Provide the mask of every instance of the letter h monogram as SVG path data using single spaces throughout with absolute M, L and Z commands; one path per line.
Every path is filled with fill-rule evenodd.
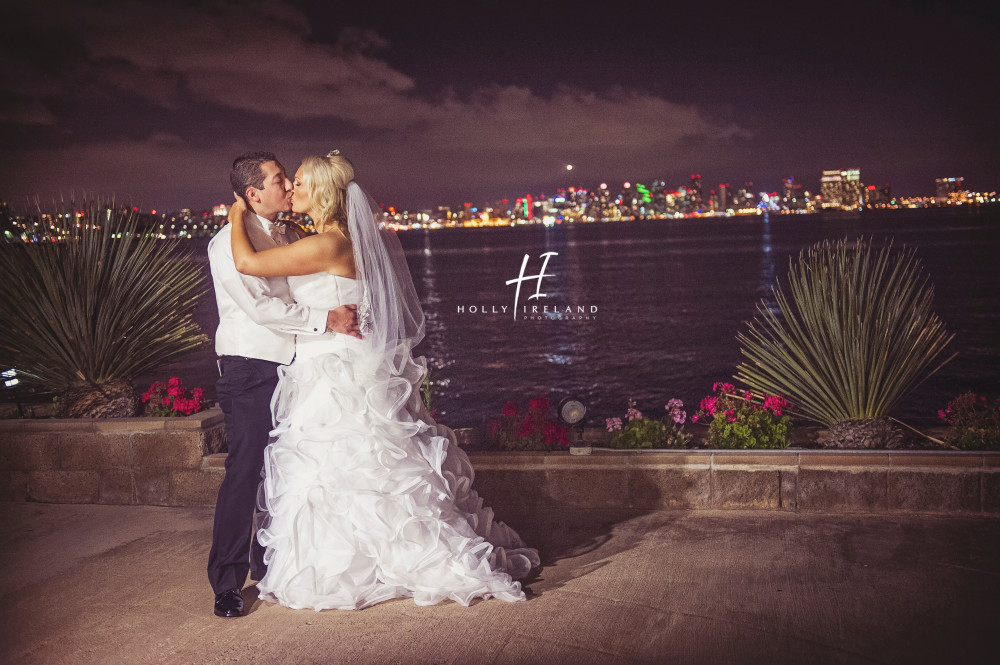
M 534 299 L 548 297 L 545 293 L 540 292 L 543 277 L 554 277 L 554 274 L 546 274 L 545 271 L 550 258 L 558 254 L 557 252 L 547 252 L 540 255 L 543 260 L 542 268 L 538 275 L 528 276 L 524 275 L 529 259 L 529 255 L 525 254 L 523 259 L 519 277 L 506 282 L 506 285 L 517 284 L 515 297 L 514 310 L 514 320 L 517 321 L 517 308 L 520 290 L 522 282 L 533 279 L 537 279 L 536 292 L 527 299 Z

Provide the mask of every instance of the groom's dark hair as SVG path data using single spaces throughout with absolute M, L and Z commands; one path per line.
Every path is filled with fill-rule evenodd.
M 257 151 L 243 154 L 239 156 L 234 160 L 230 176 L 231 184 L 235 193 L 242 198 L 249 208 L 250 204 L 245 195 L 247 187 L 253 187 L 259 189 L 263 187 L 264 175 L 260 165 L 270 161 L 278 162 L 277 157 L 272 152 Z

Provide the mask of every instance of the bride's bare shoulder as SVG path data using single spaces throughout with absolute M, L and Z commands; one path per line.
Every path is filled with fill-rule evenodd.
M 341 233 L 337 231 L 326 231 L 328 232 L 315 233 L 308 235 L 296 242 L 299 243 L 305 243 L 318 249 L 326 249 L 334 251 L 343 251 L 344 248 L 351 249 L 351 244 L 349 239 Z
M 354 264 L 353 246 L 349 238 L 337 230 L 333 230 L 312 235 L 299 241 L 312 243 L 317 251 L 321 252 L 330 258 L 331 266 L 328 271 L 335 274 L 353 277 L 355 271 Z

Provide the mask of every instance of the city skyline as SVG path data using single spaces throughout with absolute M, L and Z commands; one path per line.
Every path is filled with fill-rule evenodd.
M 1000 151 L 993 118 L 990 29 L 998 8 L 886 2 L 826 6 L 717 4 L 651 8 L 623 5 L 592 10 L 576 5 L 477 7 L 443 4 L 433 13 L 422 7 L 329 6 L 319 2 L 90 3 L 44 0 L 6 11 L 0 110 L 0 198 L 14 202 L 37 195 L 43 200 L 82 191 L 134 200 L 145 209 L 208 208 L 227 199 L 227 173 L 233 157 L 248 149 L 272 149 L 292 172 L 304 155 L 338 148 L 356 163 L 359 181 L 380 200 L 413 210 L 454 201 L 485 201 L 507 192 L 551 191 L 565 184 L 569 164 L 578 183 L 663 180 L 675 186 L 697 171 L 713 184 L 752 181 L 773 192 L 788 175 L 817 192 L 822 169 L 859 167 L 878 188 L 890 182 L 894 191 L 934 195 L 934 178 L 964 175 L 969 189 L 990 190 L 1000 181 Z
M 871 210 L 994 206 L 998 203 L 996 191 L 978 192 L 965 189 L 964 177 L 936 178 L 934 196 L 894 195 L 890 185 L 864 185 L 860 169 L 824 170 L 821 193 L 807 191 L 792 176 L 784 180 L 780 192 L 759 191 L 750 181 L 736 187 L 726 182 L 706 191 L 701 174 L 692 174 L 687 184 L 671 190 L 662 179 L 648 185 L 628 181 L 617 185 L 605 183 L 590 188 L 571 186 L 557 188 L 551 196 L 543 193 L 474 204 L 468 201 L 459 206 L 440 205 L 422 210 L 398 209 L 385 202 L 380 203 L 390 225 L 397 229 L 476 228 L 525 224 L 562 224 L 740 216 L 831 213 L 852 216 Z M 29 213 L 20 213 L 6 201 L 0 200 L 0 240 L 34 242 L 65 238 L 87 228 L 101 228 L 103 221 L 91 226 L 93 220 L 113 219 L 121 221 L 136 215 L 140 230 L 167 238 L 212 237 L 225 223 L 230 207 L 222 202 L 207 210 L 184 208 L 177 211 L 145 211 L 124 202 L 93 200 L 64 202 L 47 211 L 40 207 Z M 311 231 L 315 228 L 308 216 L 297 212 L 289 217 Z

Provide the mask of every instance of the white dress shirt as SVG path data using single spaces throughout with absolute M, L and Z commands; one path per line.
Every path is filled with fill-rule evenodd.
M 259 277 L 240 274 L 235 267 L 231 244 L 231 225 L 226 224 L 208 244 L 209 260 L 220 318 L 215 343 L 216 354 L 257 358 L 288 365 L 295 356 L 295 335 L 320 335 L 326 332 L 327 311 L 313 311 L 308 307 L 297 304 L 291 297 L 286 279 L 282 277 Z M 246 226 L 252 245 L 259 251 L 288 244 L 298 237 L 283 224 L 276 224 L 256 215 L 247 215 Z

